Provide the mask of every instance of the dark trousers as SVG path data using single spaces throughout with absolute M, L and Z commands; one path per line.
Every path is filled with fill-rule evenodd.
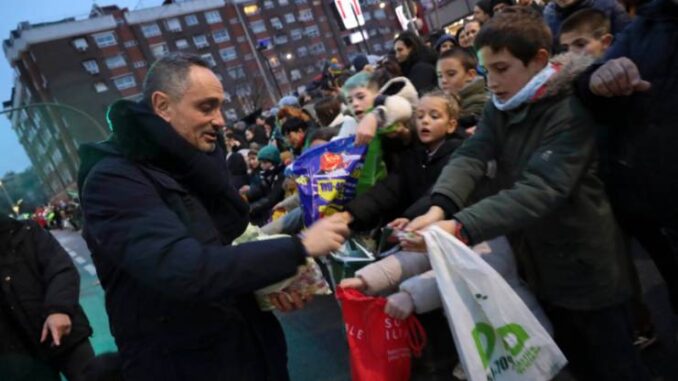
M 572 310 L 543 304 L 546 312 L 554 327 L 555 340 L 569 362 L 568 367 L 578 380 L 614 381 L 641 381 L 650 379 L 649 374 L 632 343 L 632 330 L 627 308 L 624 304 L 591 311 L 584 311 Z

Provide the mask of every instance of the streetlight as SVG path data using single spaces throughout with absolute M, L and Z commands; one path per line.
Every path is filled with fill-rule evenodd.
M 386 6 L 385 2 L 380 2 L 379 4 L 379 8 L 382 9 L 384 9 Z
M 285 57 L 287 60 L 291 60 L 293 57 L 294 56 L 290 53 L 287 53 Z
M 2 181 L 0 181 L 0 188 L 2 188 L 4 194 L 7 199 L 8 202 L 11 210 L 14 211 L 17 216 L 18 216 L 18 210 L 15 209 L 15 205 L 14 202 L 4 186 Z

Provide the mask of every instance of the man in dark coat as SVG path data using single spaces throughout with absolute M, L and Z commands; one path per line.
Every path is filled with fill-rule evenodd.
M 637 18 L 615 41 L 606 54 L 605 61 L 594 65 L 579 78 L 577 85 L 579 96 L 606 128 L 600 132 L 601 158 L 601 170 L 617 217 L 623 226 L 636 238 L 652 257 L 666 282 L 674 314 L 678 314 L 678 197 L 678 151 L 676 147 L 678 135 L 678 51 L 673 47 L 678 46 L 678 1 L 656 0 L 639 10 Z
M 88 339 L 92 332 L 87 319 L 78 302 L 80 287 L 79 275 L 69 256 L 54 238 L 33 221 L 22 222 L 0 215 L 0 277 L 2 284 L 0 288 L 0 380 L 59 380 L 60 371 L 71 381 L 82 380 L 82 371 L 94 354 Z
M 253 294 L 256 290 L 294 275 L 307 256 L 323 255 L 338 248 L 348 232 L 346 225 L 337 218 L 323 220 L 309 229 L 303 239 L 290 237 L 232 246 L 230 241 L 242 234 L 248 223 L 248 207 L 230 183 L 220 131 L 224 125 L 223 115 L 224 91 L 218 78 L 200 58 L 183 54 L 172 54 L 162 58 L 151 67 L 144 83 L 144 100 L 139 103 L 120 101 L 111 106 L 109 114 L 113 135 L 107 142 L 83 147 L 79 183 L 85 222 L 83 234 L 88 244 L 104 290 L 111 328 L 120 352 L 124 380 L 288 380 L 286 346 L 281 327 L 273 314 L 259 309 Z M 276 304 L 285 311 L 291 309 L 290 300 L 280 297 Z M 298 308 L 303 302 L 293 296 L 292 304 Z

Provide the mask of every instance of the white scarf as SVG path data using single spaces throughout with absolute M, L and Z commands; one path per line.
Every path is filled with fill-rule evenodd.
M 538 73 L 520 90 L 511 98 L 504 102 L 500 101 L 493 93 L 492 100 L 496 108 L 502 111 L 507 111 L 515 109 L 531 99 L 536 93 L 551 77 L 551 76 L 557 72 L 554 66 L 550 63 Z

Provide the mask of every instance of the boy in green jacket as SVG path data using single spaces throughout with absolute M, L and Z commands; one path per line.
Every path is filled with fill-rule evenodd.
M 629 278 L 631 262 L 600 180 L 596 175 L 595 124 L 588 111 L 572 93 L 572 80 L 590 64 L 590 58 L 567 54 L 550 60 L 551 33 L 539 16 L 518 7 L 511 7 L 497 15 L 485 25 L 475 39 L 475 48 L 488 74 L 488 87 L 492 94 L 475 134 L 455 152 L 433 188 L 431 209 L 410 223 L 406 229 L 415 231 L 437 222 L 442 228 L 471 245 L 506 234 L 511 241 L 519 267 L 553 323 L 556 341 L 568 359 L 573 372 L 582 380 L 642 380 L 647 378 L 647 373 L 632 345 L 631 328 L 624 306 L 630 295 Z M 482 181 L 483 194 L 489 190 L 488 196 L 473 204 L 469 202 Z

